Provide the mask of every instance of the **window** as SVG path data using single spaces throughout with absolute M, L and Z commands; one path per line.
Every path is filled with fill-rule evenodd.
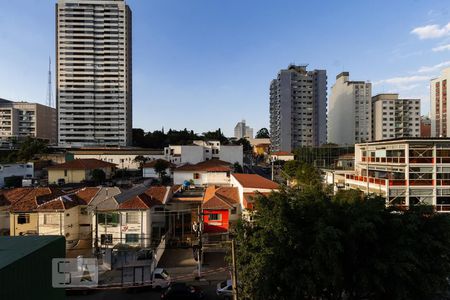
M 126 215 L 126 223 L 132 224 L 136 224 L 140 223 L 139 220 L 139 213 L 137 212 L 127 212 Z
M 101 244 L 104 245 L 108 244 L 112 244 L 113 240 L 112 234 L 101 234 Z
M 139 241 L 139 235 L 137 234 L 126 234 L 125 237 L 125 242 L 128 243 L 138 243 Z
M 221 214 L 209 214 L 209 220 L 212 221 L 220 221 L 222 219 L 221 216 L 222 218 Z
M 49 225 L 58 225 L 60 220 L 60 218 L 58 214 L 44 214 L 44 224 Z
M 193 176 L 194 179 L 200 179 L 200 174 L 198 173 L 194 173 Z
M 64 170 L 64 176 L 67 177 L 67 170 Z
M 117 225 L 119 222 L 119 214 L 117 213 L 99 213 L 98 216 L 98 223 L 102 225 Z
M 20 224 L 26 224 L 30 223 L 30 218 L 29 214 L 19 214 L 17 218 L 17 223 Z

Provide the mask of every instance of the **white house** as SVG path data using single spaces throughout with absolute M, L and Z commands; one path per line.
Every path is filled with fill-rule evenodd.
M 19 176 L 23 178 L 30 178 L 34 177 L 34 164 L 30 162 L 31 163 L 23 163 L 15 164 L 17 163 L 7 164 L 0 164 L 0 188 L 4 187 L 5 183 L 5 178 L 13 176 Z
M 200 140 L 193 142 L 193 145 L 170 145 L 164 149 L 164 155 L 165 159 L 177 165 L 189 163 L 190 164 L 197 164 L 197 163 L 212 159 L 218 159 L 233 164 L 237 162 L 241 165 L 243 164 L 243 145 L 223 145 L 218 141 L 204 141 Z
M 277 151 L 279 152 L 274 152 L 270 154 L 271 159 L 275 161 L 279 160 L 284 161 L 289 161 L 294 160 L 294 154 L 289 152 L 281 151 Z
M 231 167 L 229 163 L 227 162 L 215 159 L 211 159 L 206 161 L 195 164 L 186 164 L 175 169 L 173 172 L 174 183 L 175 185 L 182 184 L 187 181 L 188 182 L 193 182 L 195 186 L 220 185 L 230 185 L 230 177 Z
M 237 187 L 239 192 L 240 205 L 243 217 L 249 217 L 249 213 L 253 210 L 254 198 L 259 194 L 267 195 L 271 192 L 279 189 L 279 185 L 277 183 L 256 174 L 232 174 L 231 176 L 230 183 L 232 187 Z
M 165 227 L 164 204 L 170 196 L 172 189 L 169 187 L 150 187 L 140 194 L 135 195 L 131 195 L 117 205 L 118 208 L 98 211 L 94 217 L 93 241 L 95 238 L 96 231 L 95 226 L 95 218 L 97 215 L 98 221 L 98 236 L 100 247 L 109 248 L 113 247 L 118 244 L 126 244 L 131 246 L 150 247 L 152 240 L 159 241 L 161 236 L 165 233 Z
M 155 166 L 158 161 L 163 161 L 167 162 L 169 167 L 165 170 L 166 176 L 173 177 L 172 170 L 175 166 L 174 164 L 167 161 L 161 159 L 157 159 L 146 163 L 144 164 L 142 170 L 144 179 L 145 178 L 159 178 L 159 174 L 155 172 Z

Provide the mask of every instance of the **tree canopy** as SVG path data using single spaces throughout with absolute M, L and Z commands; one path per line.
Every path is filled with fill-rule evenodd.
M 268 196 L 260 196 L 255 203 L 256 208 L 252 222 L 241 221 L 236 230 L 238 275 L 238 279 L 242 284 L 241 299 L 406 299 L 432 299 L 441 294 L 447 292 L 450 273 L 450 215 L 434 213 L 430 207 L 416 206 L 406 211 L 396 211 L 391 208 L 386 208 L 384 199 L 377 197 L 363 197 L 359 191 L 347 191 L 332 197 L 319 189 L 307 187 L 301 190 L 286 189 Z
M 161 159 L 157 159 L 159 160 L 156 160 L 154 167 L 155 172 L 158 174 L 161 179 L 162 179 L 163 176 L 166 175 L 166 170 L 170 167 L 170 163 L 168 161 Z
M 267 128 L 261 128 L 256 134 L 255 138 L 270 138 L 270 136 L 269 132 Z

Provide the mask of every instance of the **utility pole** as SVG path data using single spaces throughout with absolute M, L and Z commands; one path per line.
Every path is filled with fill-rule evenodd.
M 198 232 L 197 230 L 198 238 L 198 278 L 200 281 L 201 277 L 201 273 L 202 255 L 202 241 L 203 221 L 203 217 L 202 219 L 203 214 L 201 213 L 200 206 L 198 206 Z
M 274 181 L 274 160 L 275 159 L 271 158 L 271 180 Z
M 95 217 L 95 254 L 97 257 L 99 253 L 98 236 L 98 215 L 97 208 L 96 206 L 94 211 Z
M 232 286 L 233 296 L 233 300 L 238 300 L 238 285 L 237 274 L 236 259 L 235 240 L 233 239 L 231 240 L 232 260 L 232 269 L 233 267 L 232 274 Z

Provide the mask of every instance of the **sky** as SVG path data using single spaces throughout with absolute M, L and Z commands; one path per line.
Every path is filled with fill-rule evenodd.
M 439 75 L 442 68 L 450 66 L 450 4 L 448 0 L 421 0 L 371 1 L 349 0 L 343 1 L 255 0 L 127 0 L 133 12 L 133 127 L 146 130 L 187 128 L 199 133 L 220 128 L 230 137 L 237 122 L 244 118 L 255 131 L 269 126 L 269 85 L 280 69 L 286 68 L 290 63 L 308 64 L 310 69 L 327 69 L 329 89 L 334 84 L 336 75 L 343 71 L 349 71 L 351 80 L 370 80 L 373 84 L 373 95 L 383 92 L 398 92 L 402 98 L 422 98 L 422 114 L 429 113 L 429 79 Z M 0 98 L 46 104 L 48 63 L 49 55 L 54 63 L 55 45 L 55 0 L 0 0 Z

